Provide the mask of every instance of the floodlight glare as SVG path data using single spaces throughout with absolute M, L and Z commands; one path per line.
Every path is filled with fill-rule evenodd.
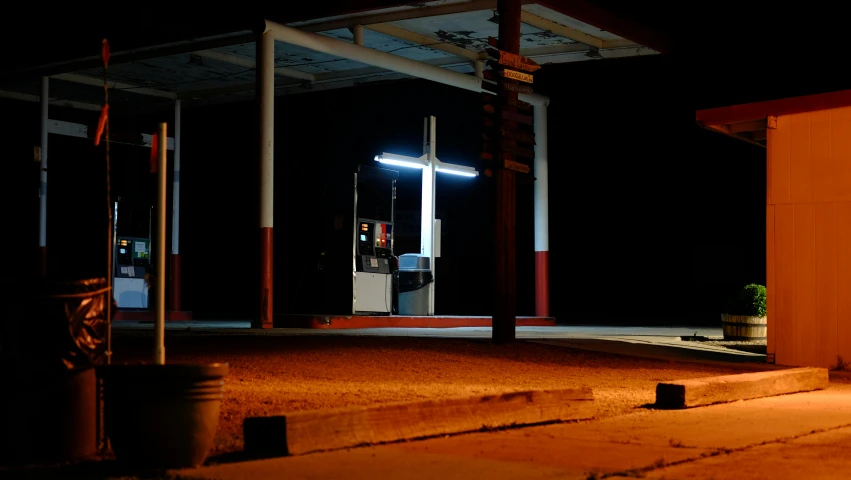
M 380 155 L 375 156 L 374 160 L 381 163 L 412 168 L 422 169 L 428 165 L 427 160 L 420 158 L 410 157 L 388 153 L 383 153 Z

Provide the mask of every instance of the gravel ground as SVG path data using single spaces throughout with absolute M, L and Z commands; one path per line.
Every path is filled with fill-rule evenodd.
M 598 404 L 599 418 L 618 415 L 655 401 L 655 385 L 661 381 L 711 376 L 754 370 L 754 365 L 733 364 L 721 366 L 637 358 L 524 342 L 498 346 L 484 340 L 397 337 L 214 335 L 174 335 L 166 338 L 167 363 L 201 363 L 228 362 L 231 371 L 224 384 L 224 398 L 214 454 L 225 454 L 242 450 L 242 421 L 247 416 L 273 415 L 305 410 L 537 389 L 592 388 Z M 152 339 L 147 336 L 114 337 L 114 363 L 150 361 Z
M 766 354 L 767 340 L 727 340 L 722 337 L 690 337 L 686 336 L 681 338 L 681 340 L 686 341 L 700 342 L 701 344 L 728 348 L 737 350 Z

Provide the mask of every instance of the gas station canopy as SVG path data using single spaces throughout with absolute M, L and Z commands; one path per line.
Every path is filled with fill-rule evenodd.
M 175 99 L 187 107 L 253 99 L 255 89 L 255 33 L 245 30 L 184 42 L 113 53 L 109 64 L 110 101 L 114 108 L 136 111 L 171 110 Z M 360 43 L 369 48 L 457 72 L 473 74 L 489 36 L 497 37 L 498 20 L 495 1 L 465 0 L 439 0 L 286 23 L 288 26 L 349 42 Z M 532 2 L 522 6 L 521 54 L 542 65 L 586 60 L 656 54 L 660 51 L 606 30 L 606 15 L 588 15 L 589 6 L 582 2 Z M 347 87 L 370 82 L 411 78 L 406 75 L 278 41 L 275 50 L 275 95 L 285 95 Z M 41 74 L 51 77 L 51 105 L 99 110 L 103 94 L 103 70 L 97 55 L 87 58 L 33 69 L 13 82 L 0 81 L 0 97 L 38 101 Z M 583 14 L 571 16 L 571 8 Z

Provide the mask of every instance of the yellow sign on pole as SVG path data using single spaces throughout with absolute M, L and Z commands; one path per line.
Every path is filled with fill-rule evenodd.
M 504 168 L 524 173 L 530 173 L 530 168 L 529 166 L 512 160 L 504 159 Z
M 521 81 L 527 83 L 533 83 L 533 75 L 508 69 L 503 69 L 502 73 L 504 78 L 516 80 Z

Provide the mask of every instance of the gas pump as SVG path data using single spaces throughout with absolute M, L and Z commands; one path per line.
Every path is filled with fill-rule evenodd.
M 114 298 L 117 303 L 118 308 L 135 309 L 148 309 L 148 288 L 146 276 L 150 269 L 151 242 L 150 235 L 146 237 L 138 236 L 122 235 L 118 232 L 139 233 L 141 225 L 137 224 L 135 229 L 131 228 L 133 219 L 131 213 L 126 207 L 122 208 L 119 217 L 119 206 L 122 202 L 115 202 L 114 212 L 115 224 L 115 237 L 113 283 Z M 148 208 L 147 222 L 150 229 L 150 209 Z M 122 220 L 120 225 L 118 219 Z
M 393 224 L 389 222 L 360 218 L 358 220 L 355 289 L 354 295 L 356 312 L 371 312 L 392 313 L 393 301 L 393 272 L 391 262 L 393 256 L 392 245 L 392 230 Z
M 387 315 L 393 314 L 394 306 L 395 265 L 393 231 L 396 191 L 397 171 L 360 165 L 356 173 L 334 173 L 326 176 L 321 194 L 323 238 L 318 250 L 319 261 L 314 275 L 306 279 L 298 297 L 316 300 L 303 308 L 310 309 L 305 313 Z

